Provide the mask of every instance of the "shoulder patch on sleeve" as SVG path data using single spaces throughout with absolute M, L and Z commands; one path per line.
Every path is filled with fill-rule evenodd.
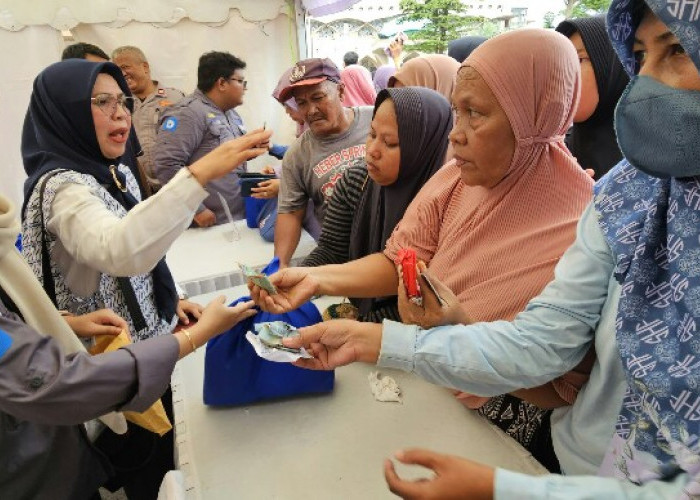
M 2 330 L 0 330 L 0 358 L 8 351 L 12 344 L 12 339 L 9 334 Z
M 176 130 L 178 126 L 178 119 L 175 117 L 170 116 L 170 117 L 165 118 L 162 125 L 162 130 L 165 131 L 172 132 Z

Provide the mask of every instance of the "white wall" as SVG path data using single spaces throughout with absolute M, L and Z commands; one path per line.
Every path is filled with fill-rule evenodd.
M 62 49 L 63 43 L 58 31 L 46 26 L 26 27 L 18 32 L 0 30 L 0 66 L 2 73 L 0 80 L 0 150 L 3 154 L 0 158 L 0 192 L 6 195 L 17 204 L 22 202 L 22 184 L 25 178 L 20 152 L 20 143 L 21 131 L 28 104 L 34 78 L 41 69 L 56 60 Z
M 281 107 L 270 95 L 283 71 L 296 61 L 296 22 L 283 13 L 273 19 L 252 22 L 243 18 L 237 9 L 232 9 L 227 22 L 211 24 L 198 23 L 186 18 L 171 27 L 165 28 L 149 23 L 131 22 L 121 27 L 112 27 L 107 24 L 80 24 L 72 30 L 76 41 L 95 43 L 108 53 L 120 45 L 135 45 L 140 47 L 148 57 L 153 77 L 166 85 L 176 87 L 189 94 L 196 86 L 197 60 L 202 53 L 211 50 L 226 50 L 246 61 L 248 86 L 244 105 L 237 108 L 249 129 L 260 126 L 266 121 L 268 127 L 275 131 L 272 141 L 285 144 L 294 139 L 294 126 Z M 0 165 L 0 191 L 18 204 L 22 201 L 22 187 L 25 177 L 20 154 L 20 142 L 22 125 L 29 100 L 33 79 L 44 67 L 58 60 L 65 45 L 58 31 L 46 25 L 28 27 L 16 32 L 0 30 L 0 66 L 3 75 L 0 79 L 0 149 L 3 153 Z M 259 169 L 265 164 L 275 162 L 274 158 L 268 156 L 253 161 L 252 168 Z

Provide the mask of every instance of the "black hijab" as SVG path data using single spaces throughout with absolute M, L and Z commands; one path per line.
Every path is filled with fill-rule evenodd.
M 363 192 L 352 225 L 349 252 L 349 259 L 353 260 L 384 250 L 386 242 L 413 199 L 421 188 L 443 164 L 448 144 L 448 135 L 452 128 L 452 113 L 450 103 L 439 93 L 423 87 L 386 88 L 378 94 L 375 103 L 374 114 L 386 99 L 392 99 L 396 111 L 400 151 L 400 166 L 397 180 L 391 185 L 382 187 L 369 179 Z M 363 316 L 372 308 L 373 299 L 364 299 L 356 302 Z
M 21 148 L 25 170 L 28 176 L 24 188 L 25 197 L 23 211 L 39 179 L 48 172 L 55 170 L 69 170 L 92 176 L 128 211 L 136 205 L 137 199 L 128 192 L 123 192 L 116 184 L 114 176 L 122 186 L 126 185 L 126 177 L 116 169 L 112 175 L 109 165 L 118 165 L 120 158 L 112 159 L 105 158 L 101 153 L 94 126 L 90 98 L 98 75 L 102 72 L 113 77 L 125 95 L 131 95 L 120 69 L 111 62 L 97 63 L 79 59 L 70 59 L 53 64 L 42 71 L 35 80 L 23 128 Z M 162 318 L 168 321 L 175 315 L 177 296 L 173 279 L 163 258 L 152 271 L 156 306 Z
M 461 64 L 477 47 L 487 40 L 487 37 L 477 36 L 469 36 L 451 41 L 448 45 L 448 55 L 456 60 Z
M 617 103 L 629 80 L 608 38 L 604 16 L 565 20 L 555 30 L 570 38 L 575 32 L 579 33 L 591 61 L 595 74 L 599 98 L 599 102 L 593 114 L 585 122 L 575 123 L 567 139 L 567 145 L 582 167 L 594 169 L 596 181 L 601 177 L 622 159 L 614 130 L 614 111 Z

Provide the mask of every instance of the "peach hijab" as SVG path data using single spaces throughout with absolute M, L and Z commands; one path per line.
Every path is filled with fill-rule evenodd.
M 517 142 L 510 167 L 502 181 L 492 188 L 466 186 L 461 181 L 459 167 L 450 162 L 434 175 L 417 196 L 387 243 L 385 254 L 393 260 L 399 248 L 409 246 L 416 249 L 419 258 L 427 262 L 430 271 L 456 293 L 463 308 L 476 321 L 512 320 L 553 278 L 555 264 L 575 239 L 578 219 L 592 197 L 593 181 L 580 167 L 565 145 L 564 137 L 573 120 L 580 93 L 580 67 L 576 52 L 568 39 L 556 32 L 539 29 L 520 29 L 491 38 L 475 50 L 462 65 L 474 68 L 493 92 L 508 118 Z M 569 403 L 587 376 L 572 372 L 554 381 L 556 390 Z M 477 409 L 489 399 L 462 393 L 457 396 L 468 407 Z
M 451 103 L 457 74 L 460 64 L 452 57 L 440 54 L 431 54 L 411 59 L 403 64 L 399 70 L 388 80 L 388 87 L 394 87 L 397 80 L 406 87 L 417 86 L 431 89 L 440 93 Z M 445 164 L 453 158 L 453 146 L 449 143 L 444 160 Z
M 554 268 L 562 254 L 574 241 L 578 219 L 592 197 L 593 182 L 579 166 L 564 143 L 564 135 L 571 125 L 580 94 L 580 72 L 577 54 L 569 40 L 558 33 L 541 29 L 520 29 L 491 38 L 475 50 L 462 65 L 474 68 L 488 85 L 508 117 L 517 142 L 509 170 L 501 182 L 492 188 L 466 186 L 461 180 L 459 167 L 450 162 L 434 175 L 419 193 L 388 241 L 385 253 L 392 260 L 400 247 L 412 247 L 435 275 L 457 294 L 466 312 L 477 321 L 510 320 L 552 280 Z
M 414 58 L 404 63 L 401 67 L 394 75 L 389 78 L 388 86 L 392 88 L 397 80 L 401 82 L 404 86 L 419 86 L 429 88 L 440 93 L 451 103 L 457 72 L 460 66 L 457 61 L 448 56 L 440 54 L 432 54 Z

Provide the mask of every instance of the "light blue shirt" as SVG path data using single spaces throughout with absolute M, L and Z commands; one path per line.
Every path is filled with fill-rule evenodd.
M 615 321 L 621 289 L 613 276 L 614 258 L 597 223 L 597 213 L 591 203 L 584 213 L 578 225 L 576 242 L 566 252 L 555 269 L 555 279 L 511 322 L 502 321 L 442 327 L 424 331 L 415 326 L 385 321 L 378 365 L 413 372 L 430 382 L 482 396 L 492 396 L 542 385 L 568 372 L 578 364 L 594 341 L 596 358 L 588 383 L 582 388 L 574 405 L 556 410 L 552 416 L 552 435 L 554 447 L 563 471 L 567 474 L 596 474 L 611 440 L 626 387 L 626 382 L 615 337 Z M 687 474 L 678 475 L 672 482 L 653 481 L 641 487 L 609 478 L 553 475 L 534 477 L 498 469 L 496 476 L 496 498 L 540 499 L 627 498 L 666 498 L 678 496 L 689 479 Z

